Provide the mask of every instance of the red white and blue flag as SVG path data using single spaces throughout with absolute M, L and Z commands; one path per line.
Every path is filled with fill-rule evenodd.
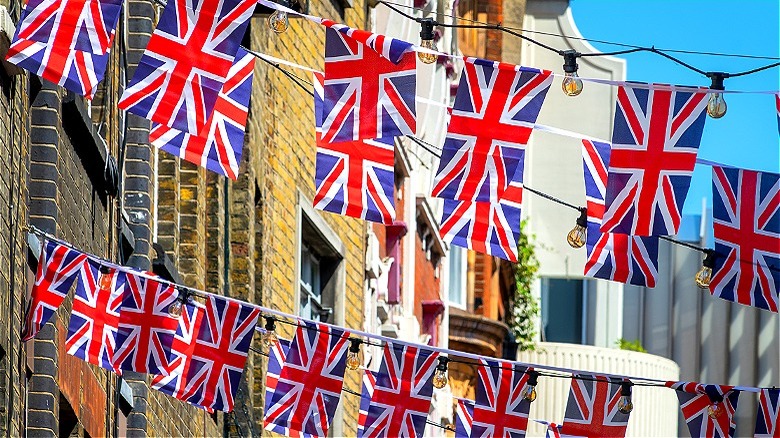
M 179 317 L 170 315 L 169 308 L 178 298 L 178 291 L 171 285 L 130 272 L 121 272 L 117 274 L 123 279 L 116 282 L 123 286 L 122 304 L 119 310 L 119 320 L 113 361 L 115 369 L 134 371 L 139 373 L 166 374 L 173 340 L 179 324 Z
M 220 91 L 224 86 L 256 2 L 252 0 L 170 0 L 164 9 L 157 26 L 140 61 L 133 77 L 118 104 L 120 108 L 158 123 L 196 135 L 202 133 L 215 107 Z
M 603 232 L 621 233 L 641 236 L 660 235 L 675 235 L 678 231 L 681 219 L 681 210 L 688 192 L 706 117 L 704 110 L 707 104 L 706 92 L 689 92 L 679 91 L 667 86 L 652 84 L 648 88 L 629 86 L 618 87 L 616 112 L 614 122 L 606 195 L 606 208 L 601 228 Z
M 205 408 L 229 412 L 233 409 L 235 396 L 241 379 L 260 310 L 253 305 L 210 294 L 206 300 L 203 319 L 197 333 L 185 375 L 187 384 L 186 391 L 188 402 Z
M 187 401 L 194 396 L 193 391 L 199 389 L 189 384 L 190 360 L 196 347 L 196 340 L 199 335 L 205 313 L 205 308 L 197 302 L 189 302 L 181 306 L 181 315 L 178 321 L 177 329 L 171 344 L 169 359 L 162 374 L 154 375 L 151 384 L 152 388 L 183 401 Z M 214 413 L 214 409 L 194 404 L 196 406 L 210 413 Z
M 611 146 L 605 143 L 588 140 L 583 140 L 583 157 L 585 188 L 587 203 L 587 229 L 586 242 L 587 256 L 584 272 L 586 276 L 649 287 L 655 287 L 658 270 L 658 238 L 653 236 L 645 237 L 614 233 L 602 233 L 600 229 L 605 208 L 605 196 L 607 181 L 607 170 L 609 166 Z
M 86 269 L 87 255 L 51 240 L 47 240 L 42 248 L 38 264 L 35 280 L 27 306 L 23 329 L 21 335 L 22 341 L 28 341 L 35 336 L 56 312 L 71 289 L 73 282 L 81 275 L 81 271 Z
M 358 437 L 422 437 L 426 426 L 426 421 L 430 408 L 433 391 L 432 377 L 437 363 L 438 353 L 408 345 L 395 345 L 387 343 L 384 348 L 383 358 L 379 372 L 365 371 L 361 396 L 358 432 Z
M 315 208 L 343 215 L 391 225 L 395 218 L 394 191 L 394 145 L 392 137 L 363 140 L 351 140 L 334 143 L 322 142 L 323 96 L 323 75 L 314 73 L 315 94 L 315 112 L 317 149 L 315 169 L 315 185 L 316 191 L 313 203 Z
M 328 431 L 340 399 L 349 344 L 347 332 L 327 325 L 301 321 L 288 351 L 278 376 L 272 398 L 265 412 L 264 429 L 288 436 L 299 436 L 315 438 L 328 436 Z
M 114 371 L 114 355 L 119 319 L 119 314 L 123 298 L 123 286 L 120 282 L 124 280 L 115 269 L 103 267 L 96 261 L 89 259 L 85 268 L 81 270 L 74 297 L 66 341 L 66 348 L 68 353 L 85 361 L 104 368 Z
M 716 258 L 710 288 L 712 294 L 727 300 L 777 312 L 780 283 L 780 175 L 771 173 L 724 167 L 713 166 L 713 217 Z
M 583 374 L 576 374 L 571 380 L 571 385 L 563 423 L 560 432 L 562 436 L 595 438 L 600 437 L 621 437 L 625 436 L 629 415 L 619 411 L 618 402 L 621 396 L 621 380 L 601 375 Z
M 527 68 L 474 58 L 467 58 L 454 103 L 439 166 L 432 189 L 432 196 L 467 201 L 494 202 L 511 196 L 513 192 L 505 193 L 513 182 L 523 182 L 512 179 L 524 164 L 524 150 L 552 81 L 551 71 Z M 519 203 L 521 199 L 509 199 Z
M 151 144 L 171 154 L 235 180 L 237 176 L 243 148 L 252 84 L 255 57 L 243 49 L 238 49 L 234 63 L 230 69 L 225 83 L 220 91 L 212 113 L 202 131 L 197 136 L 153 121 L 149 137 Z
M 754 438 L 772 438 L 780 436 L 780 426 L 779 422 L 780 404 L 780 389 L 772 388 L 774 389 L 762 389 L 760 395 Z
M 416 129 L 416 55 L 409 53 L 410 43 L 333 23 L 329 20 L 323 20 L 326 27 L 324 100 L 322 123 L 322 141 L 327 144 L 350 141 L 367 140 L 414 134 Z
M 561 434 L 560 432 L 561 426 L 554 423 L 549 422 L 542 420 L 533 420 L 536 422 L 545 426 L 546 428 L 545 434 L 545 438 L 561 438 Z
M 730 438 L 734 436 L 736 425 L 734 417 L 737 407 L 740 391 L 734 390 L 732 386 L 714 385 L 709 385 L 692 382 L 667 382 L 666 386 L 676 389 L 681 411 L 688 426 L 691 437 L 712 438 Z M 710 416 L 710 411 L 717 412 Z
M 108 52 L 114 37 L 122 2 L 118 0 L 30 0 L 25 6 L 11 45 L 6 56 L 8 61 L 34 73 L 47 80 L 74 92 L 90 98 L 95 94 L 97 84 L 103 79 L 109 56 Z
M 282 339 L 277 339 L 271 343 L 268 354 L 268 362 L 265 385 L 265 397 L 264 412 L 268 412 L 272 405 L 280 375 L 290 347 L 290 341 Z
M 488 438 L 492 437 L 507 438 L 524 438 L 526 433 L 529 411 L 531 402 L 524 398 L 522 394 L 528 380 L 528 368 L 508 363 L 482 359 L 478 371 L 479 380 L 476 389 L 476 395 L 473 414 L 472 438 Z
M 473 416 L 475 401 L 464 399 L 457 399 L 457 402 L 455 416 L 455 438 L 471 438 L 473 422 Z
M 775 103 L 777 115 L 778 127 L 778 131 L 780 134 L 780 93 L 776 94 L 775 95 Z

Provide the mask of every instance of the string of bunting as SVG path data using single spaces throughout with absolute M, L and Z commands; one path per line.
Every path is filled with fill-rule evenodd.
M 30 231 L 44 240 L 37 272 L 26 314 L 23 340 L 29 340 L 48 322 L 76 283 L 66 346 L 68 353 L 114 372 L 131 371 L 153 374 L 152 387 L 209 411 L 232 411 L 236 389 L 256 330 L 262 333 L 263 354 L 269 356 L 264 427 L 280 433 L 301 432 L 324 437 L 340 398 L 345 370 L 361 370 L 360 343 L 384 348 L 378 373 L 365 369 L 360 401 L 367 414 L 361 418 L 359 427 L 365 437 L 373 427 L 391 433 L 406 424 L 420 437 L 426 424 L 442 425 L 427 420 L 433 389 L 447 386 L 447 363 L 460 363 L 475 366 L 479 377 L 476 401 L 460 401 L 474 404 L 471 423 L 492 430 L 509 427 L 525 430 L 531 401 L 535 400 L 540 377 L 572 379 L 572 391 L 583 385 L 615 400 L 616 412 L 605 412 L 610 422 L 581 424 L 564 420 L 562 428 L 583 427 L 593 432 L 605 427 L 617 427 L 610 436 L 623 436 L 632 409 L 631 386 L 669 387 L 677 391 L 682 405 L 693 401 L 701 405 L 699 411 L 684 410 L 687 420 L 696 427 L 734 427 L 733 413 L 740 392 L 759 393 L 763 405 L 778 399 L 780 389 L 745 386 L 703 385 L 605 373 L 589 373 L 569 368 L 494 359 L 474 354 L 408 342 L 335 325 L 303 319 L 287 313 L 176 284 L 151 274 L 128 268 L 78 250 L 71 245 L 31 226 Z M 516 411 L 498 412 L 508 407 L 491 402 L 486 394 L 507 392 L 517 400 Z M 405 421 L 382 422 L 382 405 L 404 410 Z M 294 338 L 289 342 L 276 337 L 276 322 L 297 327 Z M 768 420 L 775 424 L 777 419 L 763 418 L 760 409 L 758 423 Z M 260 315 L 265 317 L 264 327 L 256 326 Z M 605 409 L 594 405 L 580 408 Z M 570 405 L 578 398 L 570 395 Z

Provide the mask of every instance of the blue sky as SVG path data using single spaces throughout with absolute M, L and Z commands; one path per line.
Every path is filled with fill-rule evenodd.
M 780 8 L 778 0 L 748 0 L 733 2 L 718 0 L 641 1 L 637 0 L 571 0 L 571 7 L 576 24 L 584 37 L 642 46 L 654 46 L 658 48 L 778 57 L 780 53 Z M 733 166 L 780 173 L 780 143 L 773 96 L 764 94 L 726 94 L 728 110 L 724 117 L 718 120 L 707 117 L 698 157 Z M 710 86 L 709 79 L 652 53 L 622 55 L 627 61 L 627 80 L 703 86 Z M 772 60 L 681 54 L 673 53 L 676 57 L 704 71 L 741 72 L 776 62 Z M 780 86 L 780 66 L 762 72 L 725 80 L 725 88 L 733 90 L 777 90 Z M 711 204 L 711 171 L 709 166 L 696 165 L 692 185 L 684 207 L 684 213 L 700 213 L 702 196 Z M 622 49 L 612 45 L 591 43 L 601 51 L 614 51 Z

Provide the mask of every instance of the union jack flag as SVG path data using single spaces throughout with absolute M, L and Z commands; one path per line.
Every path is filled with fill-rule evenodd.
M 780 389 L 762 389 L 760 395 L 754 438 L 771 438 L 780 436 L 780 424 L 778 424 L 778 420 L 780 409 Z
M 54 241 L 47 240 L 43 246 L 38 264 L 35 280 L 27 306 L 24 324 L 21 335 L 22 341 L 28 341 L 36 335 L 55 313 L 71 289 L 73 283 L 85 267 L 88 258 L 85 254 L 71 249 Z
M 414 134 L 416 127 L 416 56 L 406 54 L 412 44 L 395 39 L 350 28 L 324 20 L 326 28 L 324 101 L 322 123 L 322 141 L 327 144 L 348 141 L 367 140 Z
M 123 300 L 119 312 L 120 316 L 113 362 L 115 368 L 143 373 L 158 374 L 166 374 L 168 359 L 171 354 L 171 345 L 179 324 L 179 317 L 171 316 L 169 312 L 169 306 L 177 300 L 178 293 L 173 286 L 129 272 L 120 272 L 119 276 L 123 277 Z
M 119 101 L 118 106 L 130 112 L 175 129 L 197 135 L 203 132 L 232 66 L 241 40 L 256 2 L 252 0 L 170 0 L 163 11 L 158 24 L 139 63 L 133 78 Z
M 611 146 L 606 143 L 584 140 L 582 151 L 583 156 L 585 187 L 587 203 L 587 229 L 586 242 L 587 256 L 584 272 L 586 276 L 649 287 L 655 287 L 658 270 L 658 238 L 634 236 L 616 233 L 602 233 L 600 229 L 605 208 L 605 196 L 607 181 L 607 170 L 609 166 Z
M 443 239 L 453 245 L 460 246 L 515 262 L 518 260 L 517 246 L 520 230 L 522 191 L 522 163 L 517 171 L 515 178 L 511 183 L 506 192 L 507 196 L 497 202 L 478 202 L 444 199 L 440 233 Z
M 479 378 L 476 394 L 473 415 L 472 437 L 486 438 L 491 437 L 524 438 L 528 421 L 528 415 L 531 403 L 521 395 L 528 381 L 528 368 L 501 362 L 482 359 L 478 371 Z
M 384 348 L 383 359 L 378 373 L 366 370 L 362 389 L 358 433 L 359 437 L 423 437 L 433 392 L 432 378 L 437 361 L 438 353 L 421 349 L 410 345 L 394 345 L 387 343 Z
M 455 438 L 471 438 L 473 422 L 473 415 L 475 402 L 471 400 L 461 399 L 457 399 L 457 403 L 455 415 Z
M 561 434 L 560 432 L 561 426 L 556 424 L 541 420 L 533 420 L 536 422 L 545 426 L 546 426 L 545 437 L 548 438 L 561 438 Z
M 268 354 L 268 363 L 266 375 L 265 403 L 264 408 L 264 412 L 268 412 L 272 404 L 281 372 L 287 356 L 290 346 L 290 341 L 281 339 L 278 339 L 271 344 Z
M 711 294 L 727 300 L 778 312 L 778 288 L 780 284 L 780 175 L 741 169 L 713 166 L 713 218 L 716 256 L 714 272 L 710 285 Z
M 149 137 L 151 144 L 171 154 L 235 180 L 237 176 L 243 148 L 248 109 L 251 94 L 254 65 L 254 56 L 242 49 L 238 49 L 234 65 L 230 69 L 226 81 L 219 94 L 212 113 L 202 131 L 196 135 L 153 122 Z
M 578 374 L 573 376 L 564 419 L 560 432 L 562 436 L 589 437 L 624 437 L 629 419 L 629 414 L 623 414 L 618 409 L 618 402 L 621 396 L 621 380 L 615 379 L 600 375 L 584 374 Z
M 244 367 L 260 310 L 252 305 L 210 294 L 206 301 L 204 318 L 199 327 L 192 352 L 187 365 L 185 394 L 188 402 L 210 409 L 230 412 L 234 405 L 234 399 Z
M 190 359 L 196 347 L 194 340 L 198 338 L 204 315 L 205 308 L 197 302 L 190 302 L 182 305 L 181 316 L 178 320 L 177 329 L 170 346 L 170 355 L 162 374 L 153 376 L 151 387 L 168 395 L 187 402 L 193 395 L 193 391 L 198 389 L 189 384 Z M 190 403 L 210 413 L 215 411 L 210 408 Z
M 649 89 L 626 86 L 618 87 L 617 103 L 612 140 L 612 148 L 606 193 L 606 209 L 601 227 L 602 231 L 644 236 L 677 234 L 681 218 L 681 210 L 688 191 L 706 117 L 704 111 L 707 104 L 707 94 L 703 92 L 688 92 L 678 91 L 666 86 L 651 84 Z
M 734 390 L 732 386 L 714 385 L 708 385 L 692 382 L 667 382 L 666 386 L 676 389 L 681 410 L 688 426 L 691 437 L 729 438 L 734 436 L 736 425 L 734 419 L 740 391 Z M 713 409 L 719 413 L 712 415 L 708 413 Z
M 74 92 L 90 98 L 95 94 L 97 84 L 103 79 L 109 56 L 108 52 L 112 43 L 121 7 L 121 0 L 31 0 L 26 4 L 11 45 L 6 55 L 6 60 L 32 72 L 41 77 Z
M 66 342 L 67 353 L 93 364 L 111 370 L 115 370 L 113 361 L 118 327 L 123 297 L 123 285 L 124 277 L 117 274 L 116 269 L 107 269 L 103 267 L 96 261 L 89 259 L 85 268 L 80 270 L 80 276 L 76 288 Z
M 264 426 L 266 430 L 270 430 L 287 436 L 324 437 L 328 435 L 328 429 L 340 400 L 348 348 L 348 333 L 327 325 L 301 321 L 288 351 L 279 375 L 269 407 L 265 412 Z
M 467 57 L 454 103 L 441 158 L 432 191 L 433 196 L 466 201 L 494 202 L 512 196 L 513 192 L 505 193 L 524 163 L 524 150 L 553 78 L 550 71 L 533 69 Z M 509 199 L 519 203 L 519 199 Z
M 775 101 L 777 114 L 778 126 L 778 131 L 780 134 L 780 93 L 779 93 L 775 95 Z
M 323 75 L 314 73 L 315 93 L 315 112 L 317 147 L 315 174 L 316 193 L 313 203 L 315 208 L 340 214 L 386 224 L 392 224 L 395 218 L 394 191 L 394 146 L 392 136 L 384 139 L 348 141 L 330 144 L 321 140 L 323 95 Z

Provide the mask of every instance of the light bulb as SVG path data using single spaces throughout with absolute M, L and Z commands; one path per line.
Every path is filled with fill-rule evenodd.
M 703 266 L 698 272 L 695 277 L 695 281 L 697 286 L 702 289 L 708 289 L 710 284 L 713 271 L 710 267 Z
M 707 409 L 707 413 L 711 418 L 715 419 L 721 416 L 723 409 L 720 403 L 714 403 L 709 405 Z
M 526 400 L 530 402 L 534 402 L 536 400 L 537 396 L 536 385 L 526 384 L 526 385 L 521 393 L 521 397 Z
M 567 237 L 567 241 L 570 246 L 575 249 L 580 248 L 585 245 L 586 233 L 586 228 L 578 224 L 568 233 Z
M 427 64 L 431 64 L 436 62 L 438 58 L 438 55 L 432 53 L 418 52 L 417 51 L 417 55 L 421 62 Z M 432 40 L 422 40 L 420 46 L 427 49 L 438 51 L 434 41 Z
M 351 370 L 358 370 L 360 366 L 360 362 L 359 353 L 357 352 L 349 351 L 347 355 L 346 362 L 346 366 Z
M 570 73 L 566 72 L 562 84 L 562 89 L 566 95 L 571 97 L 578 96 L 582 92 L 583 88 L 583 82 L 578 76 L 576 72 Z
M 711 118 L 718 119 L 722 117 L 726 114 L 727 110 L 727 105 L 722 93 L 711 93 L 708 100 L 707 109 L 707 113 Z
M 178 317 L 181 316 L 182 308 L 182 304 L 180 300 L 176 299 L 168 308 L 168 312 L 170 316 L 174 317 Z
M 262 335 L 261 341 L 265 352 L 270 352 L 273 346 L 278 340 L 277 336 L 274 330 L 266 330 Z
M 633 404 L 630 396 L 621 396 L 618 402 L 617 408 L 621 413 L 626 414 L 630 414 L 633 409 Z
M 268 18 L 268 25 L 272 31 L 278 34 L 285 32 L 289 28 L 289 23 L 288 14 L 282 11 L 276 10 Z
M 447 386 L 448 380 L 446 369 L 441 369 L 437 367 L 433 377 L 433 386 L 438 389 L 441 389 Z
M 109 270 L 105 271 L 107 272 L 100 272 L 99 288 L 102 290 L 111 290 L 112 282 L 112 276 Z

